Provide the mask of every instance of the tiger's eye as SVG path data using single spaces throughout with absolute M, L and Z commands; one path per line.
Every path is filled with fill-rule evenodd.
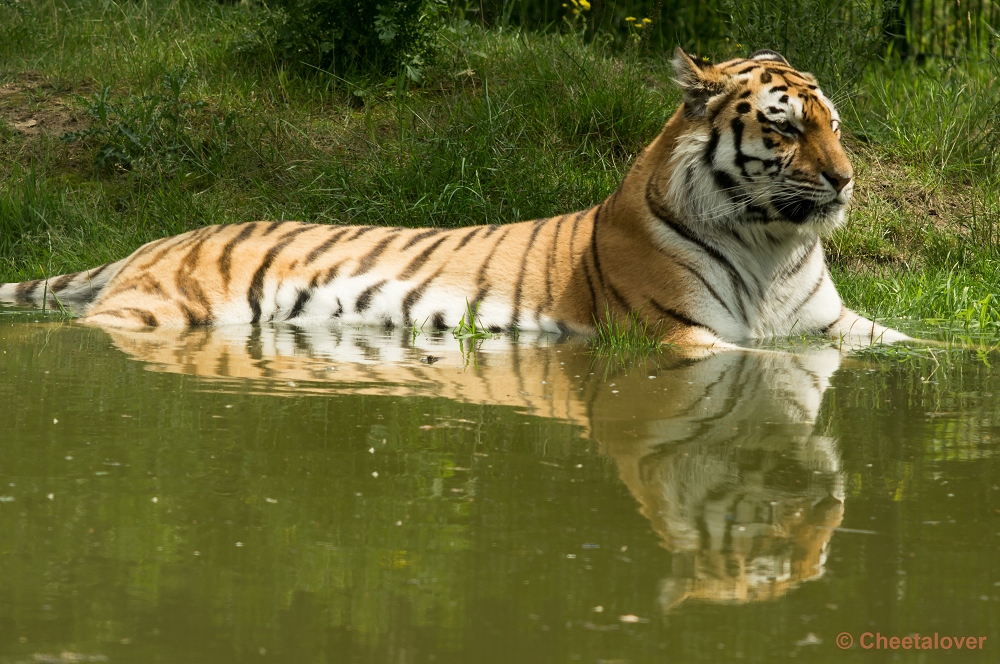
M 789 123 L 785 120 L 784 120 L 774 122 L 775 127 L 780 131 L 784 132 L 789 130 Z

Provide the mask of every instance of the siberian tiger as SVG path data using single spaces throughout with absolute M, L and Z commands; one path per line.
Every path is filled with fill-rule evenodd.
M 362 324 L 454 328 L 471 305 L 486 329 L 589 333 L 606 314 L 639 311 L 663 331 L 663 341 L 706 347 L 730 347 L 733 342 L 796 333 L 819 333 L 857 343 L 908 339 L 845 308 L 826 267 L 820 236 L 842 224 L 853 187 L 853 170 L 841 142 L 839 115 L 811 75 L 794 70 L 780 54 L 766 50 L 716 66 L 677 50 L 673 57 L 674 78 L 683 91 L 683 103 L 633 165 L 616 192 L 591 209 L 535 221 L 451 229 L 416 229 L 261 222 L 208 227 L 148 243 L 123 260 L 76 274 L 0 286 L 0 300 L 35 303 L 50 295 L 81 310 L 82 322 L 109 327 L 177 327 L 269 322 Z

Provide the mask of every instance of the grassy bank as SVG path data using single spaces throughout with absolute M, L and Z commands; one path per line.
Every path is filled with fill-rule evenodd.
M 446 227 L 522 220 L 589 206 L 612 192 L 636 154 L 651 140 L 678 103 L 665 56 L 633 48 L 611 53 L 570 36 L 484 29 L 455 22 L 444 32 L 442 52 L 417 85 L 404 77 L 347 81 L 318 70 L 289 71 L 249 40 L 256 19 L 246 6 L 193 2 L 105 3 L 26 0 L 18 5 L 0 4 L 0 281 L 12 281 L 75 270 L 119 258 L 146 241 L 206 224 L 265 219 L 299 219 L 332 223 Z M 828 254 L 847 302 L 871 315 L 974 319 L 976 325 L 1000 321 L 1000 208 L 997 121 L 1000 99 L 997 62 L 971 60 L 954 63 L 888 63 L 870 67 L 856 92 L 839 98 L 858 178 L 851 222 L 828 243 Z

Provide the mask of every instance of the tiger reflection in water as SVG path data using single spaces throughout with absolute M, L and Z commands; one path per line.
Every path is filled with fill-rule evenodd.
M 416 340 L 349 329 L 308 329 L 289 326 L 108 330 L 119 348 L 152 369 L 232 380 L 266 392 L 360 393 L 399 396 L 427 395 L 467 402 L 512 406 L 529 413 L 577 424 L 617 465 L 619 474 L 672 558 L 672 573 L 661 582 L 660 601 L 666 612 L 686 601 L 747 602 L 777 598 L 802 582 L 822 576 L 828 543 L 844 512 L 843 482 L 836 440 L 813 431 L 823 396 L 842 356 L 836 349 L 811 349 L 799 352 L 735 351 L 694 359 L 668 354 L 607 376 L 582 345 L 545 340 L 516 344 L 504 339 L 486 340 L 472 358 L 451 335 L 421 336 Z

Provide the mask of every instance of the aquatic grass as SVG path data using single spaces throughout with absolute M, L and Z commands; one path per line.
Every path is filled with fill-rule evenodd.
M 927 382 L 937 373 L 951 366 L 973 361 L 989 368 L 1000 360 L 1000 340 L 991 340 L 948 333 L 943 340 L 943 346 L 935 346 L 919 344 L 875 344 L 851 351 L 851 356 L 856 358 L 877 361 L 880 366 L 891 367 L 896 370 L 903 365 L 933 367 L 920 381 Z
M 452 331 L 453 337 L 463 343 L 468 342 L 474 343 L 481 340 L 490 338 L 494 335 L 487 331 L 479 318 L 478 312 L 481 304 L 478 300 L 473 306 L 467 299 L 466 304 L 466 310 L 463 314 L 457 326 Z
M 631 311 L 623 315 L 616 312 L 606 305 L 604 317 L 594 319 L 595 333 L 588 343 L 590 350 L 596 354 L 609 355 L 620 355 L 630 357 L 642 357 L 661 352 L 663 347 L 660 323 L 651 325 L 647 316 L 643 315 L 642 310 Z

